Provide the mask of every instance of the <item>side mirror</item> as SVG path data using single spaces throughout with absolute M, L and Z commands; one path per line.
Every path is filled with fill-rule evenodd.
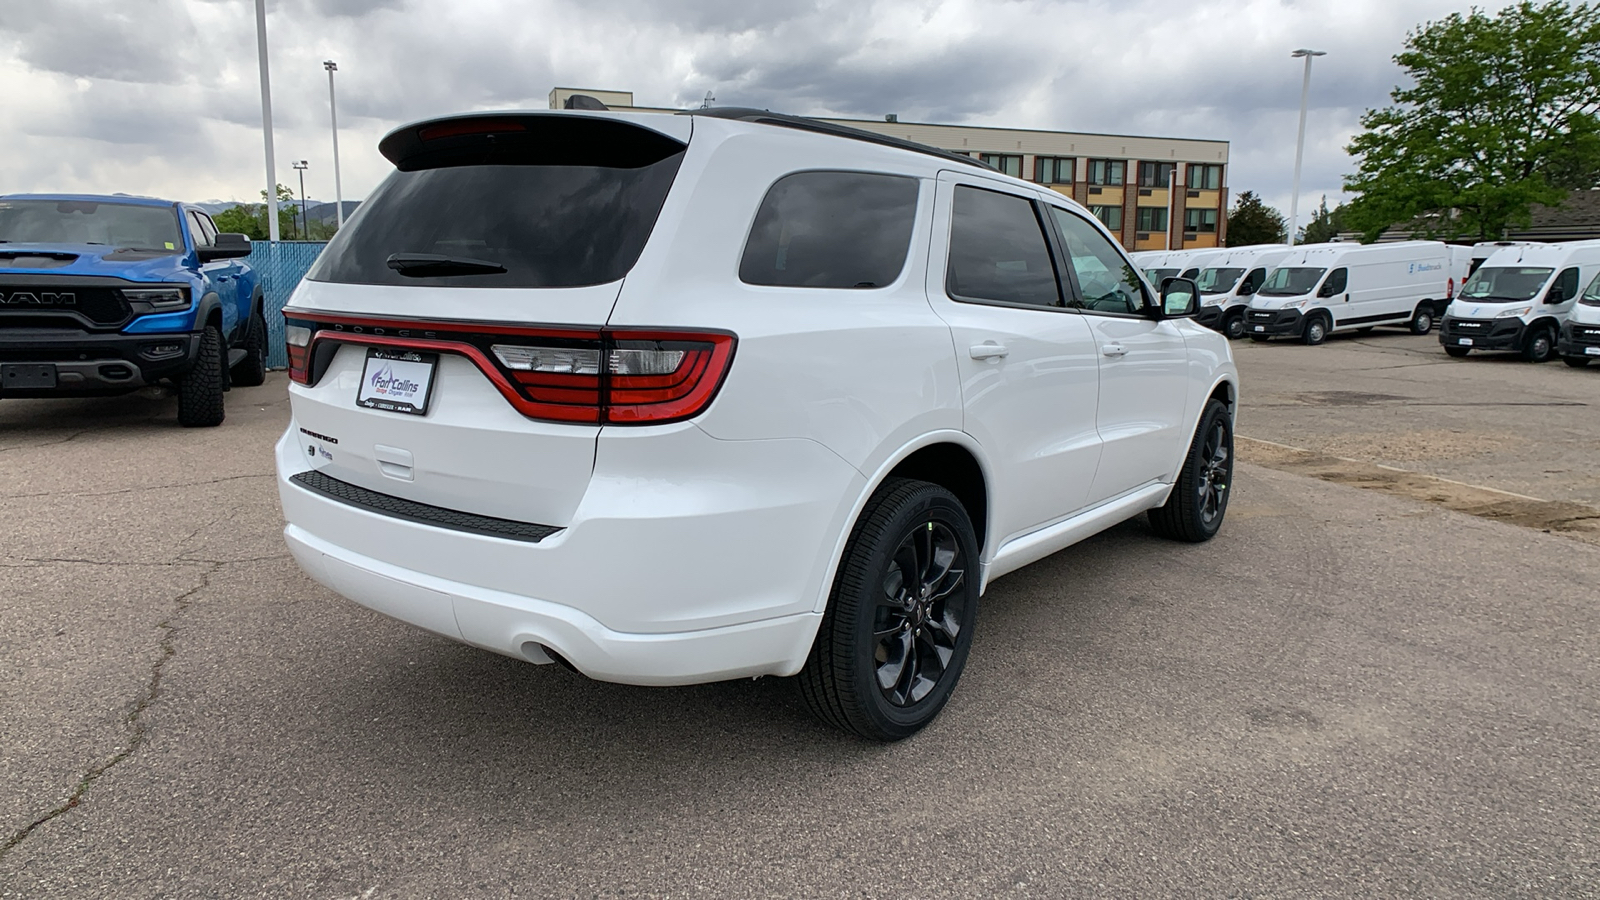
M 248 237 L 242 234 L 232 233 L 219 233 L 216 237 L 214 246 L 198 248 L 197 253 L 201 262 L 209 262 L 225 259 L 246 257 L 252 252 L 252 244 Z
M 1561 285 L 1557 284 L 1552 286 L 1546 294 L 1545 304 L 1558 304 L 1563 302 L 1567 299 Z
M 1334 296 L 1337 292 L 1332 289 L 1333 285 L 1331 283 L 1325 283 L 1318 291 L 1317 297 L 1321 298 L 1326 298 Z
M 1247 282 L 1241 285 L 1238 292 L 1240 296 L 1247 296 L 1255 294 L 1255 286 L 1247 281 Z
M 1155 318 L 1163 320 L 1192 317 L 1197 314 L 1200 294 L 1195 282 L 1188 278 L 1177 277 L 1164 279 L 1161 286 L 1161 301 L 1159 307 L 1155 307 Z

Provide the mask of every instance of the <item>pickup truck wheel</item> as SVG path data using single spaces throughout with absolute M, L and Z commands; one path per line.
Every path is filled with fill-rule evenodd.
M 958 499 L 943 487 L 922 481 L 895 478 L 887 480 L 871 498 L 849 538 L 815 642 L 797 681 L 805 704 L 824 722 L 871 740 L 896 742 L 917 732 L 936 717 L 950 697 L 969 654 L 978 605 L 979 550 L 971 521 Z
M 1193 543 L 1203 542 L 1212 538 L 1220 529 L 1231 493 L 1233 462 L 1233 443 L 1232 420 L 1225 405 L 1213 398 L 1207 404 L 1177 480 L 1165 504 L 1149 512 L 1148 517 L 1153 529 L 1163 537 Z
M 1466 357 L 1470 353 L 1470 348 L 1458 346 L 1445 346 L 1445 352 L 1450 356 L 1456 358 Z
M 1522 350 L 1523 359 L 1530 362 L 1542 363 L 1547 361 L 1553 357 L 1556 338 L 1554 330 L 1548 326 L 1541 326 L 1529 332 L 1525 340 Z
M 245 358 L 232 368 L 230 374 L 232 384 L 245 387 L 259 386 L 265 382 L 267 369 L 267 326 L 263 315 L 258 311 L 253 313 L 248 324 L 243 348 L 246 352 Z
M 221 424 L 224 419 L 224 392 L 225 360 L 220 332 L 215 326 L 207 326 L 202 334 L 197 355 L 191 370 L 178 381 L 178 421 L 182 427 L 213 427 Z
M 1305 322 L 1301 338 L 1303 344 L 1310 345 L 1320 345 L 1326 340 L 1328 332 L 1328 326 L 1322 314 L 1314 314 Z
M 1591 360 L 1585 357 L 1565 356 L 1563 359 L 1564 363 L 1570 367 L 1577 368 L 1582 368 L 1587 366 Z
M 1238 340 L 1246 335 L 1246 325 L 1243 310 L 1228 315 L 1223 324 L 1223 333 L 1231 340 Z
M 1417 335 L 1427 335 L 1433 328 L 1434 316 L 1431 307 L 1424 305 L 1419 305 L 1415 311 L 1409 325 L 1411 333 Z

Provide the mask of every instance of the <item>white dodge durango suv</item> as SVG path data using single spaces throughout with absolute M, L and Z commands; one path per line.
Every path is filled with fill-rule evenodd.
M 293 418 L 276 451 L 287 541 L 300 566 L 325 586 L 374 610 L 477 647 L 538 663 L 560 662 L 591 678 L 650 686 L 796 674 L 803 698 L 822 719 L 875 740 L 903 739 L 933 719 L 949 698 L 970 650 L 979 597 L 992 580 L 1146 510 L 1157 533 L 1196 542 L 1216 534 L 1230 498 L 1236 372 L 1225 337 L 1195 324 L 1196 287 L 1176 278 L 1155 292 L 1096 220 L 1068 199 L 955 154 L 813 121 L 748 110 L 717 109 L 675 116 L 582 111 L 477 113 L 402 126 L 379 144 L 396 169 L 329 245 L 285 309 Z

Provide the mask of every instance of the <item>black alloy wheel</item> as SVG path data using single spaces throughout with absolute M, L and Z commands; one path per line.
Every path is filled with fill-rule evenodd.
M 893 741 L 911 736 L 935 718 L 951 696 L 970 650 L 978 600 L 978 544 L 969 518 L 957 498 L 940 485 L 898 478 L 886 481 L 868 503 L 848 542 L 812 652 L 797 679 L 804 701 L 822 721 L 872 740 Z
M 1204 411 L 1177 481 L 1163 506 L 1150 511 L 1148 517 L 1154 530 L 1163 537 L 1194 543 L 1210 540 L 1220 530 L 1232 492 L 1234 455 L 1232 418 L 1224 404 L 1212 398 Z
M 1230 314 L 1224 319 L 1223 332 L 1229 340 L 1237 340 L 1246 336 L 1246 323 L 1243 311 L 1241 310 Z

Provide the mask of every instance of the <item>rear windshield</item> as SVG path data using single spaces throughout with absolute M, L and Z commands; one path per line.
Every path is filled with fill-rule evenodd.
M 432 150 L 426 126 L 414 144 L 425 148 L 399 160 L 399 169 L 386 179 L 331 242 L 307 275 L 311 280 L 342 283 L 540 288 L 577 287 L 618 281 L 633 267 L 647 242 L 683 158 L 683 146 L 654 135 L 638 155 L 569 142 L 564 153 L 534 143 L 531 128 L 524 146 L 502 138 L 497 149 Z M 582 123 L 558 123 L 565 128 L 590 128 Z
M 1197 280 L 1197 286 L 1202 293 L 1211 294 L 1227 293 L 1232 290 L 1245 270 L 1241 268 L 1206 268 L 1201 271 Z
M 1554 270 L 1546 267 L 1485 267 L 1477 270 L 1462 288 L 1461 298 L 1483 302 L 1519 302 L 1531 300 L 1537 295 Z
M 78 200 L 0 200 L 0 243 L 100 244 L 117 249 L 183 253 L 184 246 L 175 209 L 169 206 L 154 206 Z
M 1261 295 L 1295 296 L 1308 293 L 1314 289 L 1326 270 L 1321 268 L 1289 267 L 1282 267 L 1273 270 L 1259 292 Z

